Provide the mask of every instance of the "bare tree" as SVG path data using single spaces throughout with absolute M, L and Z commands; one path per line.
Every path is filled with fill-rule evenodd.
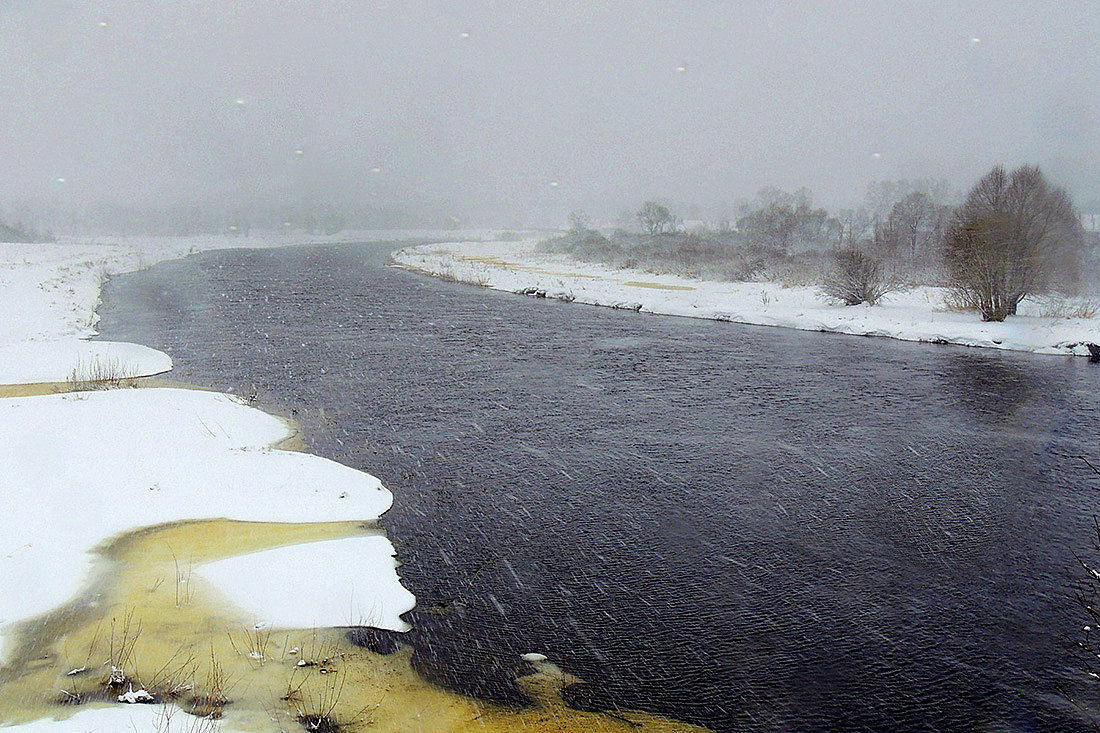
M 898 201 L 893 206 L 883 228 L 884 233 L 888 238 L 892 254 L 914 259 L 930 252 L 934 244 L 942 240 L 945 224 L 950 212 L 948 207 L 937 203 L 924 191 L 914 191 Z
M 842 228 L 840 222 L 829 217 L 825 209 L 812 207 L 812 194 L 806 189 L 801 189 L 793 194 L 769 186 L 758 193 L 759 203 L 755 206 L 744 206 L 736 226 L 748 244 L 775 249 L 785 254 L 794 243 L 822 245 L 839 239 Z
M 573 233 L 579 233 L 587 231 L 591 228 L 591 219 L 583 210 L 574 210 L 568 215 L 569 227 L 569 231 Z
M 864 206 L 875 221 L 885 221 L 896 204 L 914 193 L 921 193 L 937 206 L 945 205 L 955 197 L 951 186 L 946 180 L 934 180 L 918 179 L 914 180 L 887 180 L 874 182 L 868 185 Z
M 645 231 L 652 236 L 661 233 L 674 231 L 676 226 L 676 218 L 666 207 L 654 201 L 645 201 L 636 215 L 639 222 Z
M 865 238 L 872 225 L 871 217 L 864 208 L 844 209 L 839 212 L 837 218 L 837 230 L 836 245 L 838 249 L 849 249 L 858 246 Z
M 930 223 L 932 215 L 932 202 L 925 193 L 915 191 L 893 205 L 891 211 L 890 218 L 900 236 L 900 241 L 904 246 L 909 257 L 916 257 L 920 246 L 922 230 Z
M 1066 191 L 1051 186 L 1037 167 L 1023 166 L 1008 174 L 1003 167 L 996 167 L 978 182 L 955 213 L 945 243 L 945 257 L 956 298 L 979 311 L 984 321 L 1000 321 L 1016 313 L 1020 301 L 1055 284 L 1070 284 L 1078 270 L 1085 239 L 1079 218 Z
M 822 289 L 827 295 L 839 299 L 846 305 L 858 305 L 862 303 L 875 304 L 886 294 L 898 288 L 898 281 L 886 268 L 881 258 L 852 247 L 835 252 L 832 265 L 822 281 Z

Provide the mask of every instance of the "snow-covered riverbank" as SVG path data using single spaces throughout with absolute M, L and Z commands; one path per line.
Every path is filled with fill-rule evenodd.
M 395 264 L 414 271 L 506 291 L 645 312 L 819 331 L 1042 353 L 1088 356 L 1087 343 L 1100 344 L 1100 318 L 1058 318 L 1047 303 L 1024 301 L 1019 314 L 1002 323 L 983 323 L 975 312 L 959 312 L 945 308 L 943 288 L 921 287 L 887 296 L 880 305 L 847 307 L 832 302 L 815 287 L 787 287 L 771 282 L 714 282 L 612 268 L 576 260 L 565 255 L 539 251 L 536 239 L 517 242 L 459 242 L 416 246 L 393 253 Z
M 15 733 L 87 733 L 91 731 L 230 732 L 282 730 L 332 725 L 347 730 L 377 724 L 379 730 L 519 730 L 699 730 L 655 715 L 618 709 L 614 717 L 568 708 L 561 697 L 564 686 L 578 681 L 538 654 L 517 658 L 516 685 L 533 702 L 524 708 L 495 705 L 446 691 L 416 675 L 409 646 L 383 652 L 371 647 L 371 634 L 347 635 L 341 627 L 365 625 L 401 631 L 407 628 L 401 616 L 416 600 L 401 584 L 392 544 L 372 521 L 389 508 L 393 497 L 374 477 L 316 456 L 281 449 L 294 427 L 227 394 L 150 386 L 90 391 L 69 376 L 95 380 L 93 365 L 110 369 L 125 364 L 127 375 L 158 373 L 172 365 L 165 354 L 131 344 L 104 345 L 82 340 L 93 333 L 101 272 L 119 272 L 189 252 L 222 247 L 277 246 L 291 241 L 213 239 L 0 246 L 0 296 L 13 304 L 0 314 L 0 360 L 11 381 L 0 389 L 0 490 L 5 509 L 0 515 L 0 724 Z M 121 704 L 152 694 L 157 704 Z M 402 238 L 388 233 L 354 240 Z M 379 631 L 376 644 L 393 639 Z
M 104 237 L 68 238 L 52 244 L 20 244 L 0 243 L 0 297 L 4 305 L 0 313 L 0 385 L 65 381 L 71 374 L 88 372 L 96 364 L 126 372 L 125 376 L 147 376 L 164 372 L 172 368 L 169 356 L 139 345 L 88 341 L 95 333 L 100 289 L 104 276 L 135 271 L 160 262 L 207 250 L 234 248 L 266 248 L 302 244 L 302 238 L 285 235 L 259 235 L 248 237 Z M 451 231 L 369 231 L 308 239 L 319 244 L 347 241 L 380 241 L 405 238 L 434 239 L 457 234 Z M 472 230 L 458 233 L 459 238 L 479 239 L 489 236 L 492 232 Z
M 44 245 L 0 244 L 0 387 L 33 383 L 59 383 L 38 396 L 0 398 L 0 491 L 5 509 L 0 514 L 0 661 L 10 663 L 14 648 L 49 623 L 50 614 L 74 600 L 77 613 L 109 603 L 103 581 L 123 571 L 100 553 L 116 538 L 140 528 L 215 519 L 249 522 L 372 522 L 391 506 L 392 496 L 375 477 L 316 456 L 272 448 L 293 434 L 292 426 L 229 395 L 193 390 L 157 388 L 69 391 L 77 381 L 159 374 L 172 368 L 169 356 L 141 345 L 86 341 L 94 332 L 102 277 L 211 248 L 276 246 L 293 243 L 290 239 L 191 238 L 70 241 Z M 416 600 L 400 583 L 392 545 L 381 532 L 365 527 L 350 537 L 287 547 L 258 547 L 237 558 L 232 551 L 205 567 L 188 557 L 176 558 L 176 593 L 190 598 L 197 586 L 235 608 L 241 625 L 286 628 L 368 625 L 400 631 L 408 627 L 400 617 Z M 151 711 L 86 710 L 65 721 L 38 721 L 12 730 L 57 731 L 114 730 L 119 721 L 153 724 Z M 392 233 L 375 233 L 371 238 L 386 239 Z

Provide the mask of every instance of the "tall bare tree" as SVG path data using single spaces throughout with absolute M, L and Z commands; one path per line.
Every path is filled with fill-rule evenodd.
M 906 257 L 914 258 L 918 255 L 923 239 L 924 232 L 931 228 L 933 214 L 933 204 L 930 198 L 922 192 L 913 192 L 894 204 L 891 210 L 889 218 L 899 237 L 899 243 L 904 248 Z
M 748 244 L 771 248 L 786 254 L 793 244 L 822 246 L 840 238 L 841 232 L 840 222 L 829 217 L 825 209 L 812 207 L 812 193 L 803 188 L 792 194 L 769 186 L 758 193 L 759 203 L 755 206 L 745 206 L 737 223 L 738 229 Z
M 654 201 L 645 201 L 636 215 L 639 222 L 645 231 L 651 235 L 674 231 L 676 226 L 676 218 L 666 207 Z
M 945 243 L 945 256 L 955 293 L 961 301 L 979 310 L 985 321 L 1000 321 L 1016 313 L 1019 302 L 1029 295 L 1053 287 L 1071 285 L 1078 270 L 1085 240 L 1079 217 L 1069 196 L 1063 189 L 1051 186 L 1038 167 L 1025 166 L 1008 173 L 998 165 L 978 182 L 955 213 Z

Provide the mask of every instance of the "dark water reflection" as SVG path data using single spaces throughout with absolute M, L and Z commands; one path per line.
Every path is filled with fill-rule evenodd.
M 1077 454 L 1100 455 L 1099 369 L 1082 359 L 1048 358 L 656 317 L 530 299 L 445 283 L 383 267 L 387 246 L 213 252 L 113 280 L 104 295 L 102 338 L 138 341 L 172 353 L 180 379 L 260 395 L 260 402 L 294 408 L 318 453 L 377 474 L 397 497 L 384 521 L 404 563 L 402 576 L 421 604 L 413 618 L 426 672 L 454 664 L 466 681 L 507 666 L 516 654 L 539 650 L 591 683 L 594 703 L 648 709 L 724 730 L 1083 729 L 1080 714 L 1056 693 L 1056 681 L 1084 684 L 1071 672 L 1068 645 L 1080 622 L 1068 596 L 1072 551 L 1086 548 L 1098 494 Z

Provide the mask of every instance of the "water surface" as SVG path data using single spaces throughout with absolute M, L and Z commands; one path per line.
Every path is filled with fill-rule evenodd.
M 378 475 L 395 494 L 395 507 L 381 520 L 399 552 L 403 582 L 418 598 L 411 636 L 422 672 L 456 689 L 503 701 L 519 701 L 507 684 L 515 655 L 538 650 L 592 685 L 574 692 L 578 706 L 641 708 L 721 730 L 1084 729 L 1082 715 L 1058 694 L 1059 683 L 1082 687 L 1069 648 L 1083 621 L 1070 599 L 1074 551 L 1087 551 L 1100 484 L 1074 456 L 1100 456 L 1100 368 L 1085 361 L 653 316 L 527 298 L 429 279 L 385 266 L 390 245 L 373 244 L 210 252 L 111 280 L 103 295 L 101 338 L 144 343 L 172 354 L 177 379 L 257 396 L 259 407 L 291 410 L 305 428 L 313 451 Z

